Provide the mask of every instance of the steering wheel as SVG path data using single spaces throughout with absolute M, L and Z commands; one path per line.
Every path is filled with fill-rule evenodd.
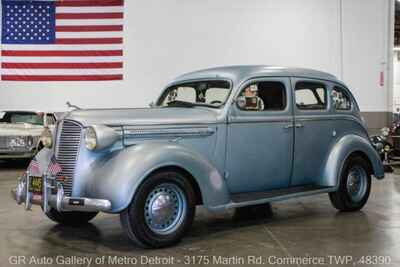
M 222 101 L 218 100 L 213 100 L 215 101 L 211 101 L 210 104 L 222 104 Z

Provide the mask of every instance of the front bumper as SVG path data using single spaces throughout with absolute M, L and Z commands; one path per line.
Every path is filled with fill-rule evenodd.
M 19 152 L 11 151 L 7 152 L 3 150 L 1 151 L 0 152 L 0 159 L 30 159 L 34 157 L 35 153 L 35 151 Z
M 60 212 L 67 211 L 99 212 L 100 211 L 106 212 L 111 210 L 112 206 L 110 200 L 78 197 L 71 197 L 65 196 L 62 184 L 56 182 L 55 177 L 44 175 L 42 185 L 42 195 L 35 195 L 27 189 L 30 182 L 30 177 L 29 173 L 25 173 L 22 177 L 19 178 L 16 188 L 11 190 L 12 197 L 19 205 L 25 202 L 25 209 L 30 210 L 32 205 L 40 205 L 44 212 L 48 212 L 52 208 L 53 208 Z M 55 194 L 51 193 L 55 191 Z

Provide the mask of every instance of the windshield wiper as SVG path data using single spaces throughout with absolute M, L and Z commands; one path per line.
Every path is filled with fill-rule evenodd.
M 172 100 L 174 101 L 171 101 L 167 103 L 167 107 L 188 107 L 190 108 L 196 106 L 193 103 L 184 101 L 176 100 Z

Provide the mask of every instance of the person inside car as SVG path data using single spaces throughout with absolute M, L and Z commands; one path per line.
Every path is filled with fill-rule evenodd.
M 246 104 L 245 109 L 248 110 L 253 110 L 260 111 L 264 110 L 264 104 L 263 100 L 259 97 L 258 96 L 258 86 L 255 84 L 249 86 L 244 90 L 243 97 L 245 98 Z

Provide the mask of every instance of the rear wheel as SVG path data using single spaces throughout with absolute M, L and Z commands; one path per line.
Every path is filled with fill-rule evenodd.
M 75 211 L 59 212 L 55 209 L 51 208 L 48 212 L 46 212 L 47 217 L 53 221 L 63 225 L 74 226 L 78 226 L 86 224 L 95 217 L 98 213 L 99 212 L 81 212 Z
M 186 177 L 179 172 L 173 171 L 163 171 L 152 175 L 146 179 L 138 189 L 129 207 L 121 213 L 120 217 L 123 228 L 130 240 L 142 247 L 150 248 L 158 248 L 172 245 L 179 242 L 191 225 L 195 214 L 195 195 L 190 183 Z
M 366 203 L 369 197 L 371 186 L 371 176 L 369 170 L 369 166 L 365 159 L 360 156 L 355 156 L 350 158 L 346 161 L 341 174 L 340 179 L 340 183 L 338 191 L 329 193 L 330 199 L 332 203 L 335 208 L 341 211 L 356 211 L 362 209 Z

